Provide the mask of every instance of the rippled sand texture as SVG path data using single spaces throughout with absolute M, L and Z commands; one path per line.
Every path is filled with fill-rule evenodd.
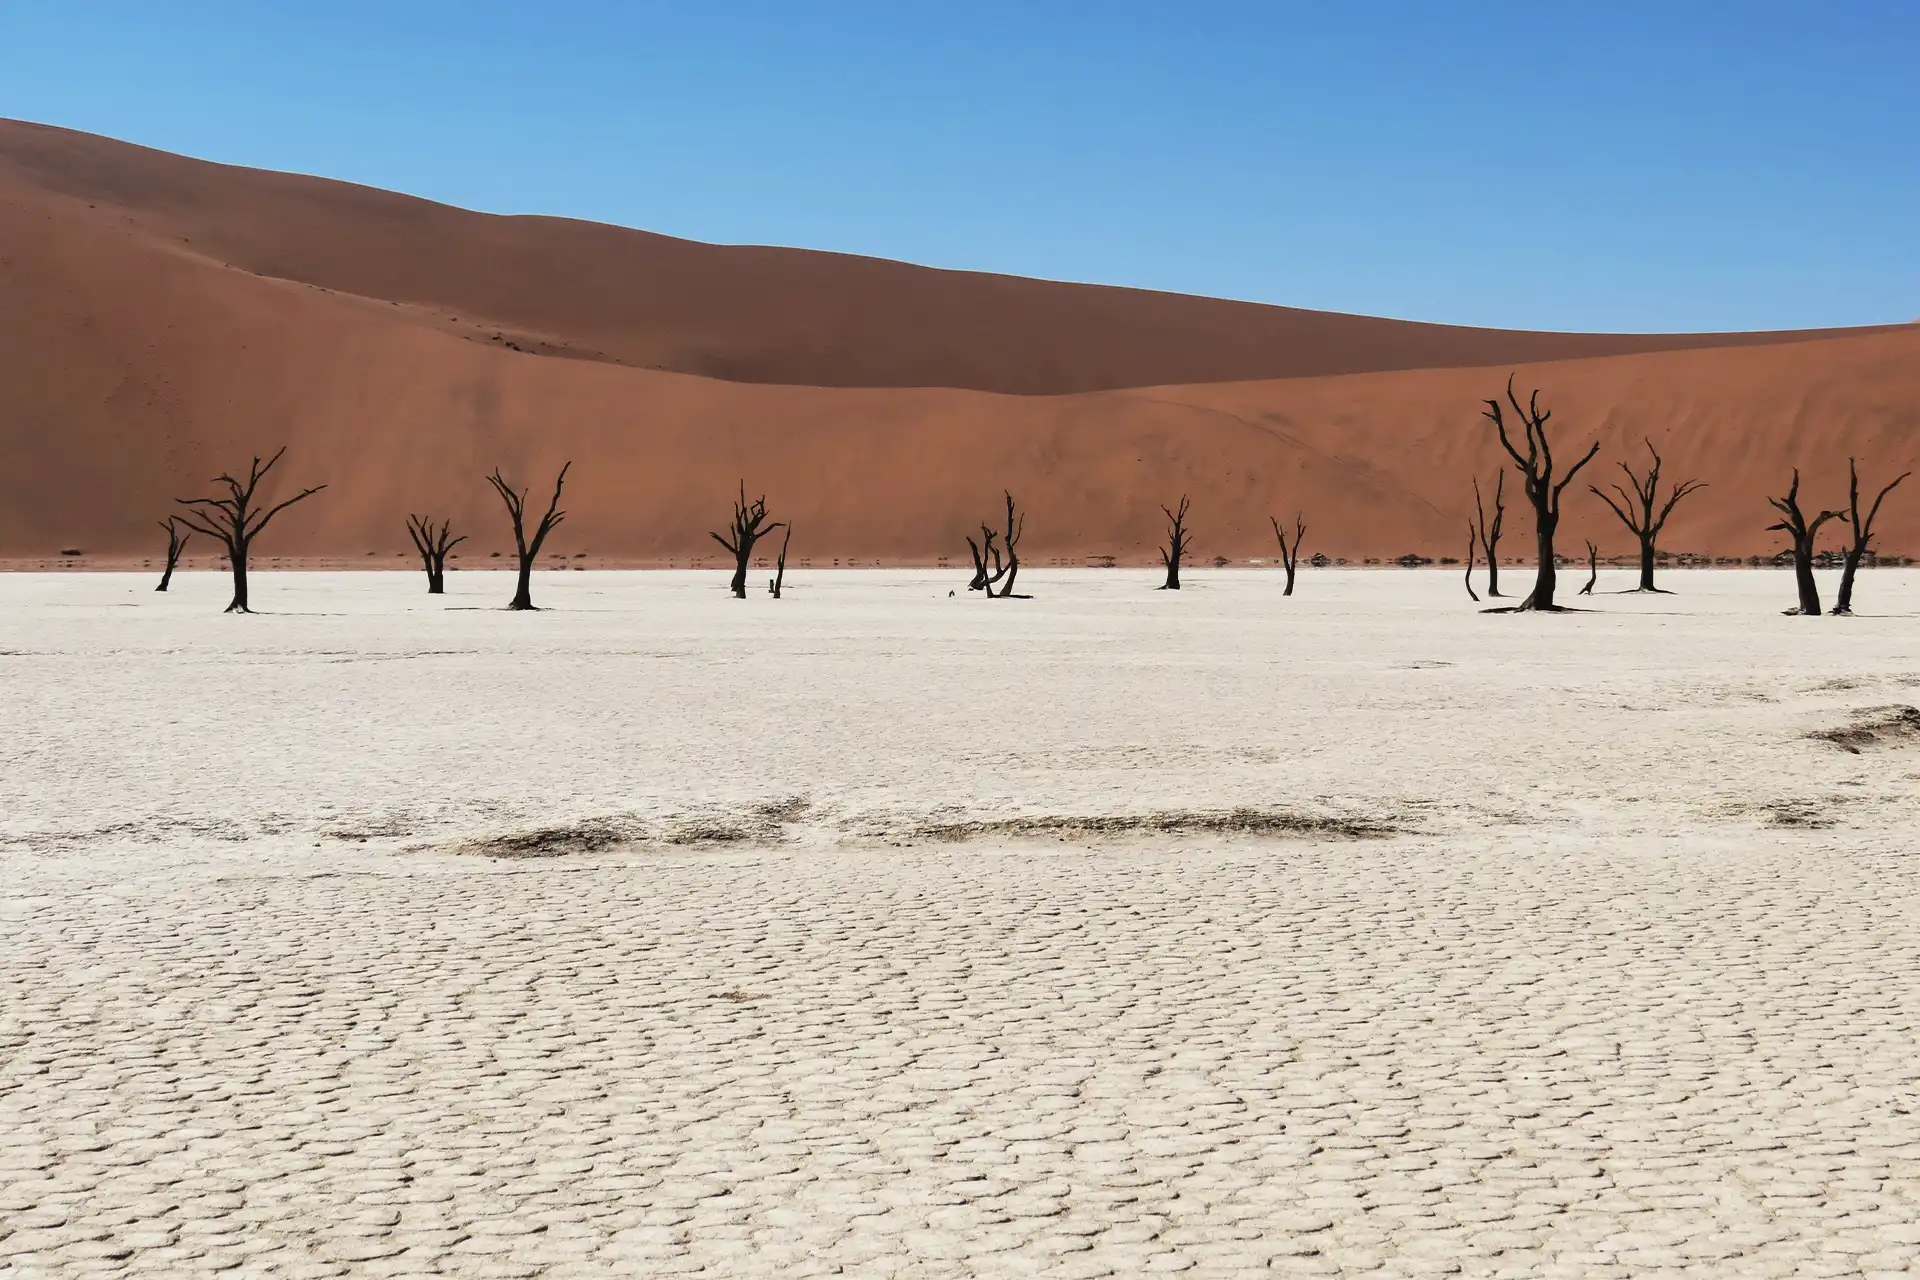
M 956 575 L 856 573 L 802 577 L 783 602 L 726 600 L 717 575 L 554 573 L 535 584 L 541 614 L 507 615 L 501 576 L 457 573 L 439 601 L 413 575 L 262 575 L 254 618 L 223 617 L 220 579 L 192 574 L 162 598 L 144 577 L 0 575 L 0 1275 L 1031 1276 L 1906 1274 L 1920 1259 L 1920 712 L 1920 573 L 1869 573 L 1855 619 L 1786 619 L 1791 580 L 1774 572 L 1673 573 L 1671 597 L 1599 596 L 1591 615 L 1483 617 L 1441 572 L 1309 572 L 1290 601 L 1271 574 L 1200 571 L 1177 597 L 1132 572 L 1032 573 L 1032 602 L 949 598 Z

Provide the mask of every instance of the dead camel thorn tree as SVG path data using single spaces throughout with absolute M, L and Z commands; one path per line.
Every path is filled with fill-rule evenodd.
M 1560 495 L 1583 467 L 1598 453 L 1598 441 L 1556 481 L 1554 459 L 1545 427 L 1552 413 L 1538 409 L 1538 390 L 1533 391 L 1525 408 L 1516 398 L 1511 374 L 1506 389 L 1507 399 L 1525 427 L 1527 450 L 1523 456 L 1509 437 L 1500 401 L 1489 399 L 1483 415 L 1495 424 L 1500 442 L 1524 478 L 1526 494 L 1535 511 L 1538 566 L 1534 588 L 1519 606 L 1499 612 L 1561 611 L 1566 607 L 1555 604 L 1556 570 L 1553 541 L 1560 517 Z
M 1592 595 L 1597 581 L 1597 547 L 1589 539 L 1586 543 L 1590 573 L 1589 579 L 1581 588 L 1578 594 L 1585 596 Z
M 452 547 L 467 540 L 466 535 L 450 538 L 450 521 L 443 521 L 436 529 L 430 516 L 409 514 L 407 521 L 408 532 L 422 560 L 427 577 L 429 594 L 444 594 L 445 566 Z
M 1469 553 L 1466 558 L 1465 585 L 1470 597 L 1477 604 L 1481 599 L 1472 586 L 1472 575 L 1474 567 L 1474 560 L 1479 532 L 1474 523 L 1469 521 Z
M 1879 492 L 1863 519 L 1861 508 L 1860 491 L 1855 458 L 1849 457 L 1850 507 L 1848 513 L 1853 540 L 1845 553 L 1843 572 L 1832 614 L 1851 615 L 1851 600 L 1856 571 L 1862 559 L 1870 550 L 1873 522 L 1885 497 L 1912 473 L 1904 471 Z
M 185 546 L 191 538 L 191 531 L 183 524 L 178 516 L 171 516 L 159 526 L 167 532 L 168 538 L 165 566 L 161 580 L 155 589 L 159 592 L 166 592 Z
M 981 541 L 976 543 L 971 536 L 966 538 L 974 564 L 974 575 L 969 584 L 969 591 L 981 591 L 989 598 L 1032 598 L 1016 594 L 1015 589 L 1020 562 L 1017 549 L 1024 527 L 1024 514 L 1019 512 L 1010 491 L 1003 491 L 1005 502 L 1005 529 L 999 532 L 983 521 L 981 527 Z
M 525 515 L 526 490 L 515 491 L 504 478 L 497 467 L 486 479 L 503 501 L 511 520 L 515 542 L 518 569 L 516 591 L 508 609 L 513 610 L 532 610 L 536 609 L 531 600 L 531 572 L 545 539 L 564 519 L 566 513 L 557 509 L 566 476 L 571 465 L 569 460 L 559 471 L 549 507 L 538 523 L 530 540 L 526 536 L 524 519 Z
M 772 597 L 777 600 L 782 597 L 785 567 L 792 530 L 790 524 L 786 528 L 781 550 L 777 559 L 775 576 L 769 580 L 769 590 Z
M 1618 464 L 1629 480 L 1631 493 L 1615 483 L 1613 490 L 1621 498 L 1619 502 L 1595 485 L 1589 485 L 1590 491 L 1602 500 L 1638 540 L 1640 565 L 1638 592 L 1663 593 L 1654 583 L 1656 541 L 1674 506 L 1685 497 L 1706 485 L 1704 481 L 1693 479 L 1674 485 L 1656 514 L 1662 459 L 1649 440 L 1645 443 L 1653 462 L 1644 476 L 1638 476 L 1625 461 Z
M 1167 546 L 1160 550 L 1166 571 L 1166 578 L 1159 590 L 1181 590 L 1180 569 L 1183 558 L 1190 549 L 1192 536 L 1185 524 L 1189 506 L 1189 498 L 1183 494 L 1176 509 L 1171 510 L 1163 505 L 1162 510 L 1168 521 Z
M 755 544 L 774 530 L 785 527 L 781 522 L 768 523 L 766 501 L 764 494 L 749 505 L 745 497 L 744 480 L 741 481 L 739 497 L 735 504 L 728 535 L 710 533 L 711 537 L 735 557 L 735 570 L 730 582 L 731 593 L 737 598 L 745 599 L 748 569 Z
M 1497 546 L 1502 534 L 1504 519 L 1504 467 L 1496 472 L 1496 486 L 1493 514 L 1490 522 L 1483 502 L 1477 476 L 1473 478 L 1477 523 L 1473 528 L 1487 562 L 1487 595 L 1491 598 L 1501 597 L 1503 593 L 1498 589 L 1498 567 Z
M 215 477 L 214 483 L 226 486 L 227 496 L 175 500 L 188 509 L 178 517 L 192 530 L 215 538 L 225 549 L 233 575 L 234 593 L 226 612 L 250 613 L 248 591 L 248 557 L 252 543 L 277 513 L 325 489 L 325 485 L 308 488 L 263 511 L 256 506 L 255 497 L 260 484 L 285 453 L 285 446 L 263 464 L 259 457 L 253 457 L 245 482 L 226 474 Z
M 1767 527 L 1769 531 L 1786 531 L 1791 538 L 1796 584 L 1799 602 L 1797 608 L 1785 612 L 1805 616 L 1818 616 L 1822 612 L 1812 566 L 1815 539 L 1822 524 L 1840 517 L 1842 513 L 1828 510 L 1820 511 L 1809 523 L 1798 503 L 1799 473 L 1795 467 L 1788 495 L 1783 499 L 1769 497 L 1769 503 L 1782 513 L 1782 521 Z
M 1300 545 L 1305 533 L 1303 513 L 1297 513 L 1295 529 L 1291 549 L 1286 535 L 1278 524 L 1277 518 L 1269 516 L 1279 543 L 1285 572 L 1284 597 L 1293 595 Z

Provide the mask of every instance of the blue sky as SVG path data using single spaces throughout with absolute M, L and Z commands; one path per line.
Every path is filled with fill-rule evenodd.
M 1895 322 L 1920 317 L 1920 9 L 1909 0 L 1320 3 L 1097 0 L 850 3 L 405 3 L 102 3 L 0 4 L 0 111 L 217 160 L 323 174 L 491 211 L 563 214 L 713 241 L 801 245 L 926 263 L 1470 324 L 1597 330 L 1764 328 Z

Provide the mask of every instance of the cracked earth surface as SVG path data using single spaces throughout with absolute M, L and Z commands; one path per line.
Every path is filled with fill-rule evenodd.
M 955 712 L 934 663 L 879 702 L 790 650 L 773 667 L 847 696 L 854 726 L 918 710 L 926 783 L 833 782 L 832 757 L 860 760 L 859 734 L 783 721 L 782 683 L 738 693 L 775 726 L 824 735 L 730 776 L 727 723 L 666 726 L 638 782 L 594 770 L 548 806 L 460 757 L 404 772 L 405 744 L 275 737 L 338 699 L 438 699 L 443 688 L 279 680 L 279 713 L 190 770 L 152 743 L 197 714 L 204 654 L 153 651 L 85 675 L 96 697 L 12 748 L 0 889 L 0 1275 L 535 1276 L 1515 1275 L 1904 1275 L 1920 1266 L 1920 902 L 1910 850 L 1914 759 L 1900 744 L 1850 755 L 1804 736 L 1873 704 L 1910 699 L 1911 630 L 1859 628 L 1838 657 L 1775 624 L 1730 655 L 1669 632 L 1642 670 L 1620 632 L 1576 632 L 1558 700 L 1582 712 L 1476 756 L 1464 732 L 1513 695 L 1511 656 L 1435 603 L 1439 681 L 1372 702 L 1352 691 L 1400 680 L 1404 652 L 1350 653 L 1286 690 L 1247 693 L 1245 667 L 1175 650 L 1213 754 L 1168 759 L 1140 749 L 1165 707 L 1140 690 L 1069 708 L 1039 678 Z M 529 861 L 474 857 L 447 838 L 485 826 L 462 816 L 395 835 L 393 802 L 311 774 L 343 751 L 401 773 L 408 786 L 488 792 L 515 821 L 566 821 L 582 804 L 667 821 L 699 772 L 704 806 L 806 793 L 828 817 L 766 842 L 685 849 L 643 841 Z M 1094 811 L 1116 777 L 1140 808 L 1376 797 L 1406 831 L 1377 841 L 1160 833 L 1124 840 L 887 844 L 886 814 Z M 1016 694 L 1066 761 L 957 784 Z M 68 649 L 0 692 L 9 719 L 74 694 Z M 1314 787 L 1313 742 L 1338 728 L 1383 758 L 1371 771 L 1341 755 L 1341 788 Z M 1704 730 L 1627 743 L 1618 729 L 1677 697 Z M 1505 770 L 1487 808 L 1453 802 L 1456 772 L 1491 757 Z M 1080 637 L 1016 634 L 1015 664 L 1046 675 Z M 168 835 L 136 829 L 154 770 L 174 795 Z M 261 762 L 256 796 L 235 800 L 230 784 L 267 745 L 294 757 Z M 110 619 L 69 646 L 106 654 L 131 623 Z M 559 643 L 525 660 L 556 676 L 581 660 Z M 527 729 L 534 749 L 580 712 L 564 705 Z M 1335 598 L 1296 625 L 1334 629 L 1355 600 Z M 1431 777 L 1404 777 L 1409 735 L 1432 757 Z M 65 792 L 82 811 L 32 809 L 34 794 Z M 350 817 L 371 836 L 328 839 Z M 423 715 L 422 738 L 459 729 Z

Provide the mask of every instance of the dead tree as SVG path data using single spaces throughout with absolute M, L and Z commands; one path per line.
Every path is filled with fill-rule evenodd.
M 776 565 L 776 574 L 769 582 L 769 590 L 772 597 L 779 600 L 782 596 L 785 564 L 792 531 L 788 524 Z
M 1841 512 L 1822 510 L 1809 523 L 1798 504 L 1799 474 L 1795 467 L 1789 492 L 1785 498 L 1768 498 L 1770 504 L 1782 513 L 1782 521 L 1768 527 L 1768 531 L 1787 531 L 1793 543 L 1792 551 L 1799 604 L 1797 608 L 1786 612 L 1806 616 L 1819 616 L 1821 608 L 1812 566 L 1815 539 L 1821 526 L 1828 521 L 1841 517 Z
M 735 569 L 730 582 L 730 591 L 737 598 L 746 599 L 746 582 L 753 549 L 761 538 L 784 526 L 781 522 L 767 523 L 766 499 L 763 495 L 750 504 L 746 501 L 743 479 L 738 496 L 727 535 L 711 532 L 711 537 L 735 557 Z
M 1487 562 L 1487 594 L 1489 598 L 1501 597 L 1502 593 L 1498 587 L 1498 565 L 1497 546 L 1501 536 L 1504 520 L 1504 467 L 1496 472 L 1496 487 L 1493 514 L 1490 522 L 1483 503 L 1477 477 L 1473 479 L 1477 520 L 1475 532 Z
M 1167 573 L 1160 590 L 1181 590 L 1180 571 L 1182 559 L 1190 549 L 1191 533 L 1184 525 L 1189 506 L 1189 498 L 1183 494 L 1176 510 L 1170 510 L 1163 505 L 1162 509 L 1168 520 L 1167 546 L 1159 550 Z
M 155 589 L 159 592 L 166 592 L 185 546 L 191 537 L 191 530 L 184 525 L 178 516 L 171 516 L 160 525 L 167 532 L 168 538 L 165 566 L 161 580 Z
M 431 517 L 410 514 L 407 520 L 408 532 L 422 560 L 427 577 L 429 594 L 444 594 L 445 565 L 451 548 L 467 540 L 467 536 L 450 537 L 450 521 L 443 521 L 436 530 Z
M 258 456 L 253 458 L 245 482 L 223 473 L 212 482 L 226 487 L 226 496 L 175 500 L 188 509 L 178 517 L 192 530 L 213 537 L 225 547 L 233 577 L 234 595 L 225 612 L 250 613 L 248 591 L 248 556 L 252 543 L 277 513 L 324 489 L 325 485 L 308 488 L 263 511 L 254 504 L 259 485 L 285 452 L 285 446 L 263 464 Z
M 532 569 L 545 539 L 564 519 L 566 513 L 557 509 L 566 476 L 571 464 L 569 460 L 559 471 L 549 508 L 539 521 L 530 540 L 525 531 L 526 490 L 515 491 L 502 476 L 498 468 L 486 479 L 503 501 L 511 520 L 515 542 L 518 570 L 515 595 L 508 606 L 509 610 L 535 610 L 530 593 Z
M 1477 542 L 1479 537 L 1479 531 L 1475 524 L 1470 521 L 1469 528 L 1469 553 L 1466 559 L 1465 580 L 1465 585 L 1470 597 L 1477 604 L 1481 598 L 1474 590 L 1471 579 Z
M 1855 458 L 1849 457 L 1850 488 L 1850 506 L 1848 514 L 1851 526 L 1852 541 L 1844 556 L 1843 572 L 1832 614 L 1840 615 L 1850 614 L 1852 593 L 1856 571 L 1863 557 L 1869 553 L 1873 522 L 1885 497 L 1912 472 L 1902 473 L 1880 491 L 1863 518 Z
M 1558 611 L 1564 607 L 1555 604 L 1556 570 L 1553 540 L 1560 516 L 1560 495 L 1578 473 L 1599 451 L 1598 441 L 1556 481 L 1554 461 L 1546 430 L 1552 412 L 1538 410 L 1538 390 L 1533 392 L 1527 405 L 1522 407 L 1513 390 L 1513 376 L 1507 384 L 1507 399 L 1524 425 L 1528 449 L 1523 456 L 1509 437 L 1500 401 L 1490 399 L 1484 416 L 1495 424 L 1501 444 L 1523 476 L 1526 494 L 1535 511 L 1538 566 L 1535 587 L 1514 611 Z
M 971 536 L 966 538 L 976 568 L 968 589 L 983 591 L 988 598 L 1031 598 L 1016 595 L 1014 589 L 1020 563 L 1016 547 L 1024 530 L 1024 514 L 1019 512 L 1010 492 L 1003 491 L 1005 500 L 1005 529 L 997 531 L 983 521 L 981 528 L 981 540 L 977 544 Z
M 1285 573 L 1285 585 L 1282 596 L 1291 596 L 1293 593 L 1300 546 L 1305 530 L 1303 514 L 1297 512 L 1295 529 L 1291 549 L 1287 537 L 1278 524 L 1277 518 L 1269 516 L 1280 546 Z
M 1592 596 L 1597 580 L 1597 550 L 1595 544 L 1589 539 L 1586 543 L 1588 555 L 1590 574 L 1588 581 L 1582 586 L 1578 594 L 1585 596 Z
M 1659 593 L 1654 581 L 1656 541 L 1674 506 L 1687 495 L 1706 486 L 1704 481 L 1692 479 L 1673 486 L 1665 502 L 1655 511 L 1662 460 L 1648 439 L 1645 443 L 1652 458 L 1651 467 L 1643 477 L 1638 475 L 1624 462 L 1618 464 L 1629 480 L 1631 492 L 1616 484 L 1613 489 L 1620 499 L 1618 503 L 1598 486 L 1590 485 L 1590 491 L 1600 497 L 1636 538 L 1639 544 L 1640 574 L 1636 591 Z

